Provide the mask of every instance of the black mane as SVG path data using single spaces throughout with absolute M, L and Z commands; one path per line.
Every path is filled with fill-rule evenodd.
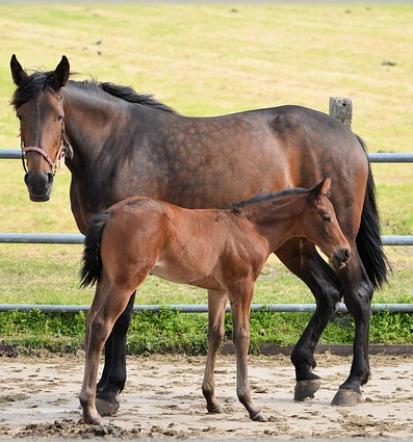
M 82 88 L 106 92 L 112 96 L 128 102 L 152 107 L 161 110 L 169 112 L 174 112 L 174 110 L 166 105 L 154 99 L 152 95 L 143 94 L 139 94 L 129 87 L 118 85 L 108 82 L 104 82 L 100 83 L 94 80 L 86 81 L 70 81 L 70 85 L 78 86 Z M 54 71 L 38 71 L 29 76 L 19 85 L 14 94 L 11 103 L 16 109 L 22 105 L 36 97 L 42 90 L 48 89 L 52 91 L 57 91 L 55 83 L 55 75 Z
M 38 71 L 40 72 L 35 72 L 22 81 L 14 93 L 11 103 L 16 109 L 22 105 L 36 97 L 42 90 L 48 89 L 52 90 L 56 90 L 55 81 L 55 75 L 54 71 L 50 71 L 46 72 Z
M 281 191 L 277 192 L 265 192 L 257 195 L 247 200 L 242 201 L 231 205 L 230 209 L 234 212 L 240 212 L 242 208 L 258 203 L 270 200 L 275 199 L 286 197 L 294 195 L 299 195 L 308 192 L 308 189 L 302 188 L 292 188 L 288 189 L 285 189 Z
M 156 108 L 157 109 L 169 112 L 174 112 L 174 110 L 168 106 L 160 102 L 153 98 L 153 95 L 141 94 L 136 93 L 131 87 L 123 86 L 108 82 L 104 82 L 102 83 L 98 83 L 98 87 L 99 87 L 104 91 L 114 96 L 129 102 L 131 103 L 135 103 Z

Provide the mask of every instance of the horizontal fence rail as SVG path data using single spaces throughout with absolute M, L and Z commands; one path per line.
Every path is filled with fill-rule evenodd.
M 15 311 L 30 311 L 37 310 L 46 313 L 60 312 L 61 313 L 71 313 L 86 312 L 90 309 L 90 305 L 59 305 L 37 304 L 0 304 L 0 312 Z M 208 313 L 208 305 L 204 304 L 183 304 L 161 305 L 141 304 L 139 305 L 134 305 L 134 312 L 148 312 L 173 311 L 181 313 Z M 310 313 L 314 312 L 316 308 L 316 304 L 253 304 L 250 309 L 255 312 L 302 313 Z M 372 312 L 413 313 L 413 304 L 372 304 Z M 343 302 L 336 305 L 336 312 L 344 313 L 348 313 L 348 310 Z M 227 306 L 226 311 L 231 311 L 230 306 Z
M 395 153 L 387 152 L 385 153 L 372 153 L 368 154 L 369 161 L 372 163 L 409 163 L 413 162 L 413 153 Z M 0 159 L 22 159 L 22 151 L 18 149 L 0 149 Z
M 80 234 L 56 233 L 0 233 L 0 243 L 18 243 L 41 244 L 84 244 L 84 235 Z
M 0 233 L 0 243 L 13 243 L 44 244 L 83 244 L 85 236 L 81 234 L 53 233 Z M 394 235 L 392 236 L 382 236 L 382 241 L 385 246 L 413 246 L 413 235 Z
M 22 157 L 22 151 L 18 149 L 0 149 L 0 159 L 21 159 Z
M 383 245 L 390 246 L 412 246 L 413 244 L 413 236 L 411 235 L 395 235 L 387 236 L 389 235 L 385 235 L 381 237 Z
M 413 162 L 413 153 L 369 153 L 368 156 L 370 162 L 373 163 L 409 163 Z

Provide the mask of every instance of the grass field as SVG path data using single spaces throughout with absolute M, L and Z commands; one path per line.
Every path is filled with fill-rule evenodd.
M 327 111 L 329 96 L 347 96 L 353 99 L 354 109 L 353 129 L 366 140 L 371 152 L 380 151 L 403 152 L 412 151 L 413 91 L 412 83 L 413 5 L 300 5 L 290 6 L 286 5 L 215 5 L 211 6 L 169 5 L 53 5 L 0 5 L 0 147 L 18 147 L 18 122 L 9 103 L 14 88 L 9 71 L 9 58 L 15 52 L 20 61 L 29 68 L 54 68 L 63 53 L 67 55 L 78 78 L 94 78 L 133 86 L 137 91 L 155 93 L 157 98 L 186 115 L 212 115 L 290 103 Z M 81 248 L 76 246 L 0 245 L 0 303 L 90 303 L 92 290 L 78 290 L 78 271 Z M 71 214 L 68 193 L 70 174 L 66 169 L 59 169 L 51 201 L 43 204 L 29 202 L 23 181 L 23 171 L 19 161 L 1 160 L 0 165 L 0 232 L 75 232 L 76 228 Z M 384 234 L 413 234 L 413 174 L 411 165 L 373 165 Z M 306 287 L 283 268 L 276 259 L 271 259 L 259 281 L 255 303 L 314 302 Z M 388 248 L 394 271 L 389 285 L 375 295 L 375 302 L 413 302 L 413 252 L 411 248 Z M 207 299 L 201 290 L 171 284 L 150 277 L 139 293 L 139 303 L 203 303 Z M 283 331 L 286 342 L 293 339 L 302 325 L 302 319 L 289 319 L 292 332 Z M 5 329 L 0 327 L 0 336 L 13 336 L 11 316 L 3 315 Z M 395 328 L 411 333 L 411 326 L 403 322 Z M 187 319 L 176 319 L 182 328 Z M 379 341 L 386 338 L 372 330 Z M 271 322 L 266 321 L 259 329 L 264 330 Z M 401 333 L 403 342 L 409 339 Z

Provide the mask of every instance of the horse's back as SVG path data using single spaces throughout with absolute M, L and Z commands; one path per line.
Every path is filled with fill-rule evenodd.
M 167 140 L 169 158 L 164 158 L 177 164 L 171 184 L 164 192 L 164 199 L 186 207 L 224 207 L 232 203 L 246 199 L 264 191 L 276 191 L 289 187 L 311 187 L 329 174 L 333 181 L 333 195 L 340 188 L 346 187 L 351 196 L 357 186 L 364 190 L 368 173 L 367 158 L 362 146 L 352 131 L 326 114 L 304 107 L 287 105 L 272 108 L 249 111 L 209 118 L 190 118 L 177 115 L 167 117 L 172 119 L 172 134 Z M 337 194 L 337 200 L 346 197 Z

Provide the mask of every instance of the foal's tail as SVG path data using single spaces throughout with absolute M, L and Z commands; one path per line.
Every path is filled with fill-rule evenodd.
M 101 241 L 104 228 L 110 217 L 109 211 L 104 211 L 92 218 L 89 224 L 85 240 L 81 272 L 81 281 L 80 286 L 85 287 L 96 284 L 100 280 L 102 271 L 102 261 L 100 251 Z
M 387 280 L 387 275 L 391 268 L 388 260 L 384 252 L 380 234 L 380 224 L 375 195 L 375 185 L 370 165 L 369 165 L 367 186 L 361 219 L 361 224 L 356 239 L 356 243 L 359 255 L 369 278 L 375 288 L 381 287 Z M 366 145 L 362 139 L 356 135 L 357 138 L 367 155 Z

